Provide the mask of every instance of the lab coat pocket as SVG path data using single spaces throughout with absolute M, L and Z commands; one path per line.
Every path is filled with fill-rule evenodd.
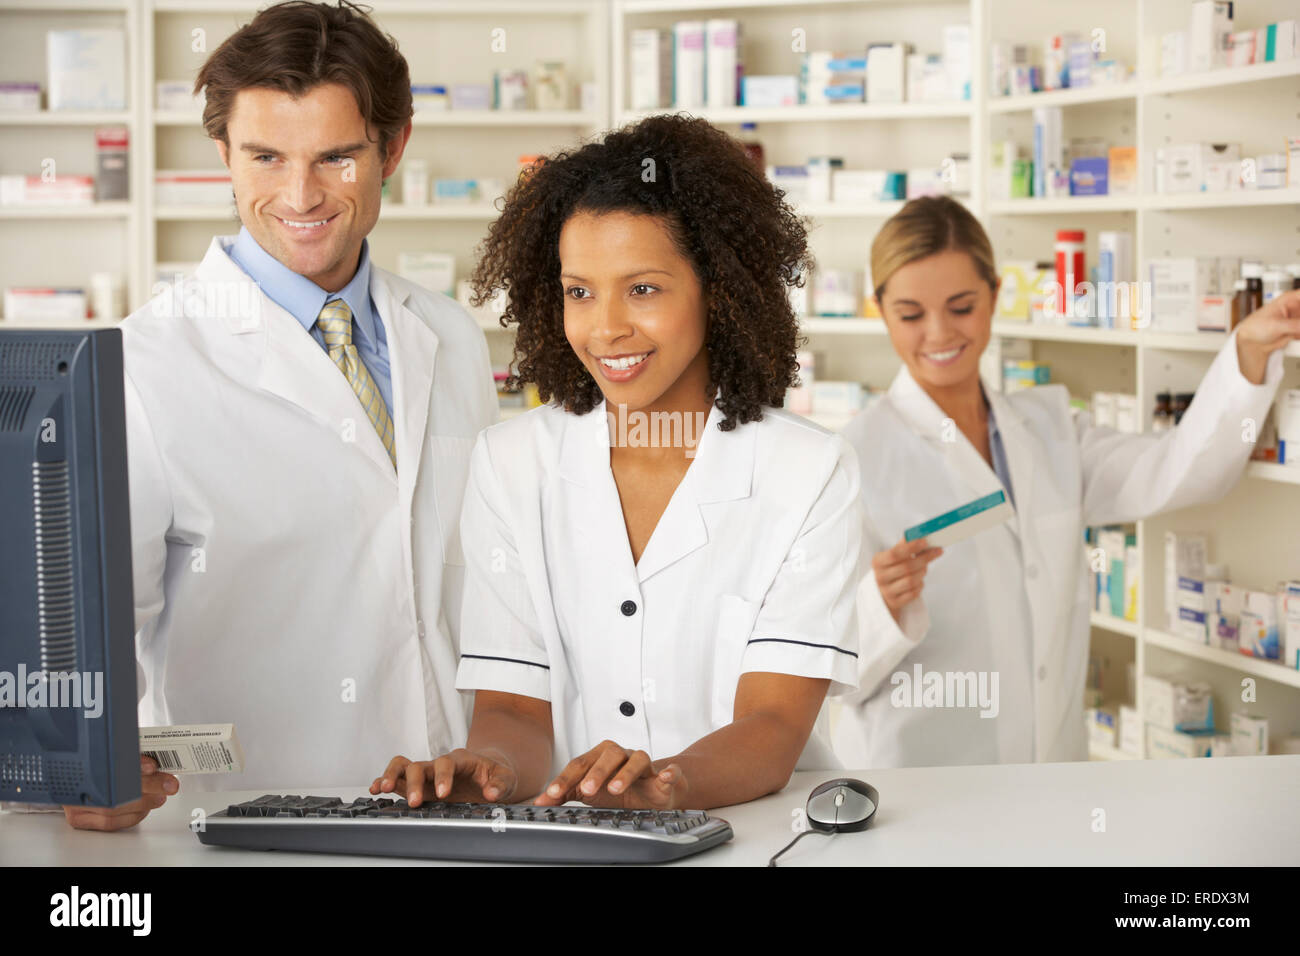
M 460 517 L 468 475 L 470 458 L 474 443 L 473 439 L 450 436 L 431 435 L 429 439 L 429 470 L 425 479 L 433 482 L 444 563 L 448 565 L 461 566 L 465 564 L 459 529 Z
M 722 594 L 718 602 L 718 615 L 714 638 L 712 686 L 712 726 L 716 729 L 732 722 L 736 690 L 747 645 L 752 635 L 760 604 L 732 594 Z

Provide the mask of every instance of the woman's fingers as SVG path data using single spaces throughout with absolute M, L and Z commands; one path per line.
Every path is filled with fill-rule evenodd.
M 622 767 L 608 784 L 607 789 L 612 794 L 620 794 L 639 779 L 646 776 L 653 776 L 653 770 L 650 757 L 645 751 L 638 750 L 633 752 L 627 759 Z
M 611 776 L 627 762 L 629 754 L 625 749 L 607 740 L 602 746 L 599 755 L 582 780 L 578 788 L 583 800 L 595 795 Z
M 402 778 L 404 768 L 411 763 L 409 759 L 399 755 L 392 758 L 382 775 L 373 782 L 370 788 L 372 794 L 383 792 L 392 792 Z

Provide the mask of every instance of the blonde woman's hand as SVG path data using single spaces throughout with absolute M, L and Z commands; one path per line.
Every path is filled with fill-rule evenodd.
M 1255 311 L 1239 324 L 1236 330 L 1236 341 L 1239 366 L 1244 377 L 1253 384 L 1264 384 L 1268 358 L 1273 352 L 1286 347 L 1291 341 L 1300 340 L 1300 290 L 1291 290 L 1275 298 Z

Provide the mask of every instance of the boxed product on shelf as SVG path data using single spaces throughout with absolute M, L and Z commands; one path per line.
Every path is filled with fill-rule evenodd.
M 1187 31 L 1172 31 L 1162 35 L 1160 47 L 1160 75 L 1165 76 L 1179 75 L 1188 72 L 1188 46 L 1189 36 Z
M 11 287 L 4 290 L 4 320 L 9 321 L 74 321 L 85 320 L 88 315 L 86 294 L 83 289 L 44 287 Z
M 1143 718 L 1148 725 L 1166 730 L 1188 733 L 1201 733 L 1214 728 L 1213 694 L 1210 685 L 1205 683 L 1183 683 L 1147 673 L 1142 679 L 1142 702 Z
M 934 54 L 921 54 L 913 53 L 906 56 L 906 101 L 911 102 L 933 102 L 946 101 L 952 98 L 948 72 L 941 56 Z
M 943 167 L 915 167 L 906 171 L 906 199 L 946 195 L 951 192 L 950 186 L 945 179 Z
M 500 110 L 515 111 L 528 109 L 528 71 L 517 69 L 495 71 L 493 78 L 493 108 Z
M 1269 62 L 1289 60 L 1296 58 L 1300 49 L 1300 21 L 1292 18 L 1267 25 L 1266 50 L 1265 60 Z
M 1269 153 L 1254 157 L 1254 174 L 1253 185 L 1259 189 L 1285 188 L 1288 181 L 1288 155 L 1284 153 Z
M 1061 194 L 1057 178 L 1064 174 L 1063 114 L 1060 107 L 1036 107 L 1033 111 L 1033 196 L 1053 196 Z
M 849 170 L 839 169 L 831 172 L 831 198 L 838 203 L 863 203 L 903 199 L 906 193 L 907 173 L 882 170 Z
M 768 76 L 743 76 L 741 83 L 742 105 L 752 107 L 781 107 L 798 105 L 799 99 L 798 78 L 792 75 L 772 75 Z
M 1072 159 L 1070 167 L 1070 196 L 1103 196 L 1108 194 L 1108 162 L 1107 158 L 1087 157 Z
M 1206 71 L 1227 65 L 1228 42 L 1233 29 L 1233 3 L 1226 0 L 1195 0 L 1191 5 L 1187 55 L 1187 68 L 1191 71 Z
M 948 76 L 950 99 L 963 100 L 971 100 L 972 38 L 970 24 L 948 24 L 943 29 L 943 46 L 942 57 Z
M 1194 734 L 1148 725 L 1146 729 L 1147 733 L 1147 746 L 1146 755 L 1149 759 L 1194 758 L 1209 756 L 1212 734 Z
M 1135 707 L 1127 705 L 1121 705 L 1119 709 L 1119 737 L 1118 746 L 1121 751 L 1135 755 L 1140 755 L 1142 746 L 1143 724 L 1140 713 Z
M 705 105 L 706 66 L 705 61 L 705 39 L 706 27 L 704 21 L 690 20 L 673 23 L 673 105 L 680 109 L 698 108 Z
M 448 253 L 403 251 L 398 254 L 398 275 L 428 290 L 451 296 L 455 290 L 455 256 Z
M 863 406 L 863 389 L 861 383 L 853 381 L 816 380 L 811 385 L 812 410 L 815 414 L 838 415 L 850 415 L 860 410 Z
M 539 60 L 534 65 L 532 72 L 533 104 L 535 109 L 545 111 L 568 110 L 571 105 L 570 80 L 565 62 L 560 60 Z
M 767 166 L 766 176 L 773 185 L 784 192 L 786 201 L 795 204 L 810 202 L 811 188 L 809 168 L 805 166 L 791 165 Z
M 1229 37 L 1227 48 L 1227 65 L 1233 67 L 1239 67 L 1251 65 L 1257 62 L 1257 32 L 1252 29 L 1232 33 Z
M 1066 52 L 1066 85 L 1070 88 L 1080 88 L 1093 85 L 1093 67 L 1095 60 L 1095 54 L 1091 41 L 1077 40 L 1069 42 Z
M 1269 750 L 1268 744 L 1269 724 L 1268 719 L 1234 712 L 1231 716 L 1232 746 L 1234 755 L 1266 755 Z
M 450 109 L 455 110 L 490 110 L 492 103 L 492 89 L 490 85 L 485 83 L 457 83 L 450 86 Z
M 860 102 L 865 99 L 868 67 L 868 52 L 856 52 L 814 51 L 805 54 L 802 59 L 798 81 L 798 102 L 811 105 L 822 105 L 835 102 Z
M 1127 534 L 1126 538 L 1123 582 L 1124 594 L 1123 618 L 1132 622 L 1137 622 L 1138 595 L 1140 580 L 1140 566 L 1135 534 Z
M 860 287 L 860 278 L 857 272 L 849 270 L 827 269 L 819 269 L 813 274 L 812 303 L 816 315 L 832 317 L 841 316 L 851 317 L 858 314 L 858 300 L 857 291 Z
M 218 205 L 232 202 L 232 179 L 228 169 L 213 170 L 157 170 L 154 177 L 155 187 L 155 202 L 159 205 Z
M 94 200 L 94 179 L 89 176 L 61 174 L 56 179 L 46 180 L 41 176 L 7 175 L 0 176 L 0 206 L 58 205 L 62 206 L 91 204 Z
M 905 101 L 905 61 L 911 47 L 901 43 L 874 43 L 868 46 L 867 63 L 866 101 L 872 103 L 900 103 Z
M 1124 588 L 1125 560 L 1127 538 L 1122 528 L 1102 528 L 1097 537 L 1098 546 L 1105 561 L 1105 571 L 1098 575 L 1096 610 L 1123 620 L 1125 599 Z
M 197 95 L 193 91 L 193 82 L 182 80 L 160 80 L 155 83 L 155 106 L 158 111 L 167 112 L 202 112 L 205 105 L 205 93 L 201 90 Z
M 440 84 L 423 84 L 411 86 L 413 108 L 414 112 L 445 112 L 451 108 L 450 96 L 447 87 Z
M 1281 649 L 1281 660 L 1284 665 L 1293 669 L 1300 669 L 1300 581 L 1288 581 L 1279 584 L 1278 599 L 1279 641 Z
M 652 110 L 671 106 L 673 94 L 673 36 L 671 31 L 656 29 L 635 29 L 630 32 L 630 109 L 635 110 Z
M 1008 394 L 1038 385 L 1050 383 L 1050 366 L 1044 363 L 1025 360 L 1003 361 L 1002 375 L 1003 391 Z
M 1156 150 L 1153 168 L 1155 192 L 1164 194 L 1215 191 L 1223 191 L 1236 188 L 1239 184 L 1237 171 L 1240 167 L 1240 147 L 1235 143 L 1188 143 L 1161 147 Z
M 1207 623 L 1208 639 L 1211 646 L 1236 652 L 1239 648 L 1239 637 L 1240 615 L 1244 605 L 1244 589 L 1227 581 L 1220 580 L 1206 582 L 1206 602 L 1208 609 Z
M 1277 459 L 1279 464 L 1300 467 L 1300 389 L 1284 389 L 1279 391 L 1274 407 L 1274 420 L 1276 431 Z
M 1276 595 L 1270 592 L 1247 591 L 1240 618 L 1239 637 L 1239 648 L 1242 654 L 1269 660 L 1280 660 L 1279 635 Z
M 1043 88 L 1048 91 L 1066 88 L 1069 86 L 1069 48 L 1071 44 L 1082 40 L 1078 33 L 1067 33 L 1048 37 L 1044 44 Z
M 127 108 L 126 91 L 126 37 L 122 29 L 98 28 L 94 29 L 55 30 L 48 31 L 46 48 L 48 107 L 50 111 L 69 110 L 123 110 Z
M 1111 705 L 1088 708 L 1088 713 L 1089 740 L 1090 744 L 1113 748 L 1117 748 L 1119 741 L 1119 712 L 1118 707 Z
M 829 202 L 835 199 L 833 185 L 835 173 L 844 169 L 844 160 L 840 157 L 809 157 L 807 164 L 807 173 L 808 179 L 807 202 Z
M 1205 535 L 1201 534 L 1169 531 L 1165 533 L 1164 580 L 1165 609 L 1170 631 L 1176 631 L 1175 623 L 1178 617 L 1180 581 L 1188 580 L 1200 582 L 1205 581 L 1208 549 Z
M 1172 257 L 1148 259 L 1146 266 L 1146 276 L 1149 283 L 1148 321 L 1153 329 L 1172 332 L 1196 332 L 1198 304 L 1203 296 L 1219 292 L 1217 259 L 1210 257 Z
M 996 318 L 1026 321 L 1034 319 L 1035 313 L 1041 313 L 1048 295 L 1047 284 L 1054 280 L 1054 263 L 1030 260 L 1007 260 L 1002 262 L 1000 272 L 1001 285 L 998 293 Z
M 737 86 L 739 74 L 740 40 L 740 23 L 734 19 L 715 18 L 705 22 L 705 64 L 706 76 L 705 89 L 706 105 L 711 108 L 724 108 L 737 106 Z
M 95 133 L 96 163 L 95 191 L 97 201 L 128 200 L 129 194 L 128 128 L 123 126 L 96 128 Z
M 41 91 L 38 83 L 30 82 L 0 82 L 0 112 L 39 112 L 41 107 Z

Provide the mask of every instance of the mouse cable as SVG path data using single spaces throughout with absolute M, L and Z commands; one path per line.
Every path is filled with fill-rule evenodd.
M 833 835 L 833 831 L 823 831 L 808 829 L 798 834 L 792 841 L 770 858 L 767 867 L 772 868 L 777 866 L 776 860 L 784 854 L 796 844 L 801 839 L 810 833 L 819 832 L 828 835 Z

